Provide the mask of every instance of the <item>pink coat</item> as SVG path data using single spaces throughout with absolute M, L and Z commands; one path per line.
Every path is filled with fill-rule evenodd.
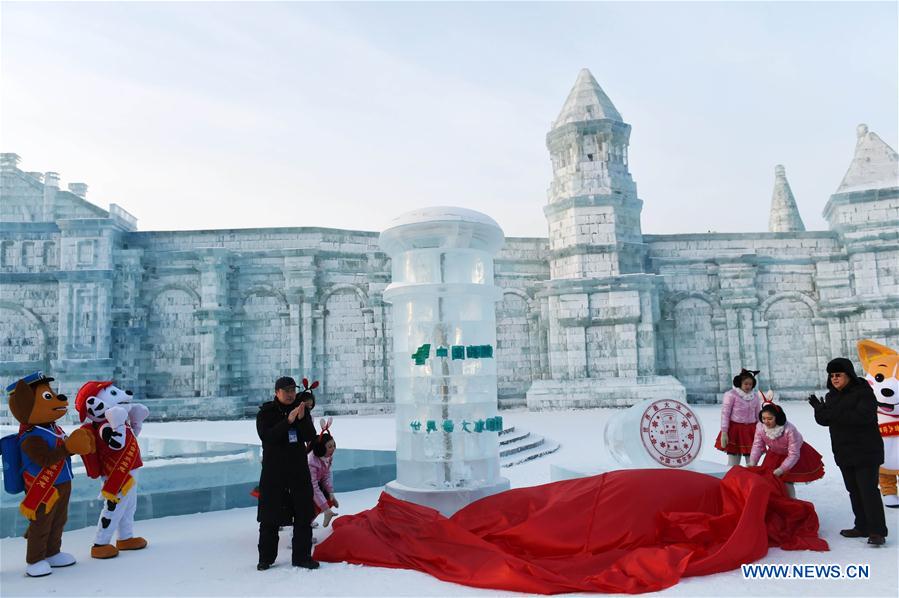
M 333 457 L 325 458 L 321 458 L 310 452 L 308 455 L 308 465 L 310 473 L 314 501 L 321 511 L 329 509 L 328 498 L 325 494 L 333 494 L 333 479 L 331 469 Z
M 761 400 L 758 392 L 754 388 L 749 394 L 745 394 L 742 390 L 735 387 L 732 388 L 723 395 L 721 411 L 721 432 L 727 432 L 732 421 L 745 424 L 759 422 L 758 418 L 761 407 Z
M 779 467 L 784 472 L 789 471 L 796 463 L 800 456 L 800 450 L 803 444 L 803 437 L 795 426 L 788 421 L 784 426 L 783 434 L 774 439 L 768 437 L 764 423 L 758 422 L 756 429 L 749 462 L 751 464 L 757 464 L 763 452 L 769 451 L 774 453 L 787 454 L 786 458 Z

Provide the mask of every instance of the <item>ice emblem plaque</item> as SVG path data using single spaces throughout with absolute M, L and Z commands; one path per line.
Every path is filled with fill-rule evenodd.
M 640 436 L 644 447 L 649 456 L 659 464 L 673 468 L 679 468 L 690 464 L 700 453 L 702 441 L 701 428 L 696 415 L 686 404 L 672 400 L 658 400 L 648 405 L 643 412 L 640 427 Z

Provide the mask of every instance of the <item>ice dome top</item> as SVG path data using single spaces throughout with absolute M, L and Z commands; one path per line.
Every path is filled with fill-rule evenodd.
M 379 241 L 382 250 L 392 256 L 397 253 L 414 249 L 453 248 L 462 248 L 475 249 L 494 253 L 504 244 L 504 233 L 497 223 L 487 215 L 470 209 L 448 206 L 437 206 L 413 210 L 400 215 L 390 222 L 388 228 L 381 233 Z

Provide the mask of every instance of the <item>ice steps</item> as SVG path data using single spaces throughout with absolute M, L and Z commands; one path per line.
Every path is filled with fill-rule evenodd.
M 519 397 L 500 397 L 498 400 L 498 405 L 500 410 L 516 409 L 521 408 L 527 408 L 527 402 L 525 396 Z
M 548 440 L 541 436 L 522 430 L 518 430 L 513 426 L 501 431 L 499 435 L 500 451 L 500 466 L 505 467 L 510 467 L 536 459 L 552 453 L 559 449 L 560 445 L 552 440 Z

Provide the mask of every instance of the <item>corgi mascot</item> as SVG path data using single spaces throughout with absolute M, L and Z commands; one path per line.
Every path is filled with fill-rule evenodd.
M 67 517 L 73 477 L 71 458 L 73 454 L 85 455 L 94 451 L 94 438 L 87 432 L 78 428 L 69 436 L 55 423 L 67 413 L 68 400 L 65 395 L 56 393 L 49 385 L 54 379 L 35 372 L 5 388 L 9 394 L 9 410 L 20 424 L 19 433 L 3 438 L 4 485 L 7 491 L 14 493 L 26 491 L 18 510 L 30 521 L 26 534 L 26 574 L 31 577 L 40 577 L 52 574 L 52 568 L 66 567 L 75 564 L 76 560 L 71 554 L 61 551 L 62 536 Z
M 137 440 L 143 422 L 149 414 L 148 408 L 141 404 L 132 402 L 133 392 L 116 387 L 112 381 L 88 381 L 78 392 L 75 405 L 83 425 L 81 429 L 91 432 L 97 448 L 95 459 L 85 461 L 87 473 L 91 478 L 102 477 L 101 495 L 105 502 L 99 518 L 95 540 L 90 553 L 93 558 L 105 559 L 117 556 L 120 550 L 138 550 L 147 547 L 146 539 L 133 535 L 133 525 L 137 502 L 137 484 L 133 472 L 142 465 L 140 450 Z M 114 534 L 118 537 L 114 546 L 111 541 Z
M 866 379 L 873 389 L 878 405 L 878 423 L 884 443 L 884 462 L 880 468 L 879 480 L 884 506 L 892 508 L 899 508 L 899 496 L 897 496 L 897 476 L 899 476 L 899 354 L 894 350 L 867 339 L 858 342 L 858 353 L 866 374 Z

